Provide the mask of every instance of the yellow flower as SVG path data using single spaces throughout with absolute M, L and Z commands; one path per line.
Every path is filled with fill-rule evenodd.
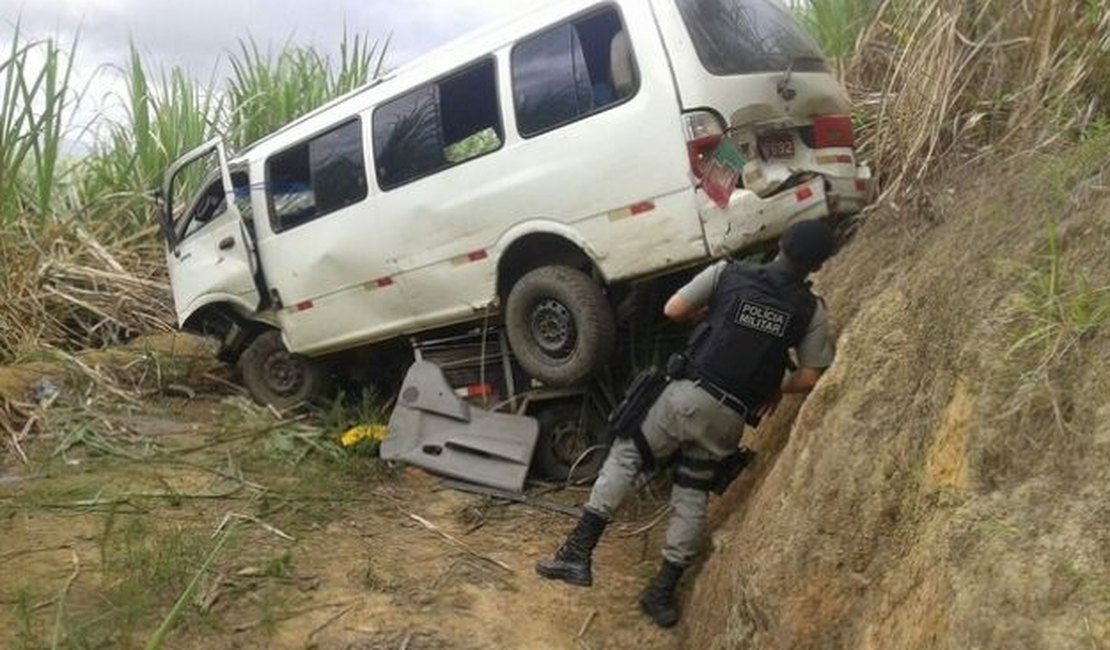
M 380 442 L 386 437 L 388 430 L 385 425 L 377 424 L 370 425 L 360 425 L 353 427 L 345 432 L 340 439 L 341 444 L 345 447 L 352 447 L 362 440 L 368 440 Z

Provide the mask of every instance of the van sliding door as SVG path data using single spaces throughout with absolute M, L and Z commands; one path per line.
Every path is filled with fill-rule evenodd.
M 392 260 L 404 237 L 375 206 L 367 177 L 366 135 L 362 118 L 354 116 L 330 125 L 274 153 L 259 164 L 260 176 L 265 177 L 267 219 L 259 221 L 268 232 L 259 238 L 259 250 L 269 285 L 276 293 L 277 317 L 291 351 L 312 355 L 345 348 L 371 337 L 385 336 L 403 326 L 411 313 L 394 282 L 396 268 Z

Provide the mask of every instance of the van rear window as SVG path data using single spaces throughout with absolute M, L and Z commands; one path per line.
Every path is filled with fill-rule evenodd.
M 708 71 L 717 75 L 730 75 L 791 70 L 799 72 L 825 72 L 827 68 L 819 49 L 787 9 L 774 0 L 676 0 L 679 9 L 701 62 Z

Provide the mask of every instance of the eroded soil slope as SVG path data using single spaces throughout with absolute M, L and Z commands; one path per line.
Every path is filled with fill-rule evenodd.
M 798 412 L 788 407 L 751 440 L 763 453 L 758 470 L 737 485 L 717 507 L 716 549 L 687 601 L 686 648 L 1110 648 L 1110 327 L 1110 179 L 1106 174 L 1110 145 L 1104 137 L 1057 158 L 1024 156 L 1002 168 L 986 167 L 935 188 L 929 201 L 875 214 L 818 279 L 840 332 L 838 361 Z

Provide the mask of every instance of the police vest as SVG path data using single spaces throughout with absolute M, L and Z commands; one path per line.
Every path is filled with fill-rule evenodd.
M 816 308 L 816 298 L 801 279 L 774 265 L 754 266 L 734 262 L 726 265 L 719 277 L 710 305 L 708 318 L 694 335 L 686 352 L 690 376 L 708 381 L 742 400 L 751 408 L 757 408 L 768 400 L 780 386 L 788 361 L 788 350 L 803 341 Z

